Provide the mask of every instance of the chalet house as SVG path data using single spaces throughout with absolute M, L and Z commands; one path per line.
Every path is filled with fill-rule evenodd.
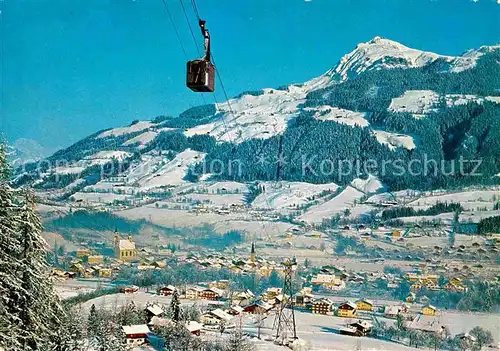
M 208 284 L 208 287 L 211 288 L 215 288 L 224 290 L 228 288 L 229 284 L 229 280 L 218 280 L 220 281 L 215 281 Z
M 425 305 L 422 309 L 422 314 L 428 316 L 435 316 L 437 315 L 437 311 L 436 307 L 435 307 L 431 305 Z
M 236 305 L 233 305 L 232 307 L 231 305 L 227 311 L 227 313 L 233 316 L 237 316 L 241 314 L 244 310 L 244 308 L 240 306 Z
M 148 317 L 148 320 L 150 320 L 154 317 L 160 317 L 164 314 L 164 310 L 158 305 L 155 304 L 155 305 L 148 306 L 145 310 L 146 313 Z
M 416 282 L 410 286 L 410 291 L 415 293 L 416 292 L 422 289 L 423 287 L 423 286 L 420 282 Z
M 186 299 L 188 299 L 195 300 L 199 298 L 201 293 L 204 289 L 200 287 L 196 287 L 189 287 L 186 291 L 185 295 Z
M 311 305 L 312 307 L 312 303 L 314 299 L 314 295 L 309 293 L 301 292 L 295 295 L 295 305 L 299 307 L 304 307 L 308 305 Z
M 419 302 L 422 303 L 424 303 L 425 304 L 429 302 L 429 298 L 428 297 L 424 295 L 425 296 L 421 296 L 419 299 Z
M 363 299 L 356 301 L 357 309 L 359 310 L 368 311 L 372 311 L 373 307 L 373 303 L 371 300 L 367 299 Z
M 414 303 L 416 299 L 416 297 L 415 293 L 411 292 L 405 299 L 405 302 L 412 303 Z
M 163 327 L 170 326 L 174 324 L 175 324 L 172 320 L 165 318 L 153 316 L 148 324 L 150 326 L 156 326 Z
M 70 267 L 70 271 L 78 274 L 83 276 L 84 274 L 85 276 L 85 267 L 80 263 L 72 263 Z
M 208 288 L 201 290 L 198 294 L 198 298 L 206 300 L 210 300 L 214 301 L 217 300 L 223 296 L 223 291 L 219 289 L 215 288 Z
M 444 285 L 444 289 L 448 291 L 465 292 L 466 292 L 467 289 L 461 284 L 455 284 L 450 281 Z
M 233 301 L 237 301 L 240 306 L 245 306 L 249 304 L 250 302 L 255 296 L 252 291 L 248 290 L 244 291 L 238 292 L 232 295 L 232 296 Z
M 64 271 L 60 269 L 56 268 L 52 270 L 51 273 L 52 276 L 66 279 L 67 278 L 66 275 L 67 272 Z M 76 273 L 72 272 L 70 273 L 74 274 L 76 277 Z
M 158 294 L 161 296 L 168 296 L 173 294 L 173 292 L 177 289 L 174 286 L 170 285 L 163 287 L 158 290 Z
M 312 302 L 312 313 L 317 314 L 324 314 L 322 315 L 331 314 L 333 311 L 333 303 L 330 299 L 324 298 Z
M 89 249 L 78 249 L 80 250 L 76 250 L 76 257 L 81 258 L 85 257 L 90 255 L 91 253 Z
M 186 329 L 193 335 L 200 336 L 203 325 L 201 323 L 194 321 L 190 321 L 186 322 Z
M 334 285 L 336 280 L 338 280 L 336 276 L 333 274 L 318 274 L 312 278 L 311 283 L 314 285 Z
M 77 277 L 77 273 L 73 272 L 64 272 L 64 277 L 68 279 L 73 279 Z
M 386 306 L 384 310 L 384 316 L 388 318 L 396 318 L 403 310 L 401 306 Z
M 281 294 L 282 294 L 282 289 L 280 288 L 275 287 L 271 287 L 266 290 L 265 294 L 268 299 L 272 299 L 277 296 Z
M 273 307 L 272 305 L 271 305 L 260 301 L 253 303 L 245 307 L 244 308 L 243 312 L 253 314 L 265 314 L 270 311 Z
M 208 300 L 206 304 L 206 310 L 207 312 L 215 310 L 221 308 L 223 308 L 226 302 L 213 300 Z
M 102 278 L 109 278 L 111 277 L 113 272 L 111 268 L 100 268 L 98 271 L 98 276 Z
M 357 309 L 357 305 L 350 301 L 349 301 L 342 303 L 337 309 L 337 316 L 351 318 L 356 316 Z
M 216 309 L 216 310 L 208 312 L 205 313 L 200 316 L 200 322 L 204 324 L 205 325 L 215 325 L 224 323 L 228 323 L 233 317 L 227 313 L 220 309 Z
M 102 255 L 89 255 L 87 258 L 87 263 L 91 265 L 98 264 L 102 264 L 104 261 L 104 256 Z
M 136 286 L 125 286 L 127 287 L 122 287 L 120 288 L 120 292 L 127 294 L 130 294 L 138 292 L 139 288 Z
M 419 314 L 412 321 L 406 325 L 408 329 L 417 330 L 428 333 L 432 333 L 438 335 L 443 335 L 445 328 L 442 324 L 441 326 L 439 319 L 433 316 L 430 316 Z
M 148 326 L 144 324 L 145 325 L 137 325 L 123 326 L 122 329 L 126 337 L 126 342 L 128 347 L 131 348 L 136 347 L 142 345 L 146 342 L 147 337 L 151 332 Z
M 363 320 L 364 321 L 360 320 L 356 322 L 349 324 L 347 328 L 342 328 L 340 331 L 341 334 L 355 336 L 364 336 L 369 335 L 373 327 L 373 324 L 367 321 Z

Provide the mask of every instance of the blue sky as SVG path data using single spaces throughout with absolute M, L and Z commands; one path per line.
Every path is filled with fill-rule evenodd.
M 0 128 L 10 142 L 22 138 L 34 139 L 48 149 L 64 147 L 100 129 L 128 124 L 135 119 L 150 119 L 158 115 L 176 115 L 185 109 L 203 103 L 201 97 L 184 87 L 185 58 L 160 0 L 0 0 L 2 27 L 1 31 L 3 84 Z M 468 49 L 500 42 L 500 4 L 495 0 L 315 0 L 197 0 L 200 12 L 211 32 L 213 53 L 228 92 L 232 96 L 244 91 L 304 81 L 321 74 L 336 64 L 340 57 L 354 48 L 358 42 L 367 41 L 377 35 L 401 42 L 410 47 L 450 55 L 457 55 Z M 189 58 L 195 58 L 197 53 L 178 0 L 166 0 Z M 189 0 L 183 0 L 192 21 L 200 48 L 202 39 L 198 32 Z M 216 97 L 222 102 L 223 96 L 219 85 Z M 212 103 L 213 97 L 205 94 L 206 101 Z

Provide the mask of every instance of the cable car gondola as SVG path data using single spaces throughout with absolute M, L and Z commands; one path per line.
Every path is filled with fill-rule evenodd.
M 186 83 L 187 87 L 196 92 L 213 92 L 215 87 L 215 66 L 211 63 L 210 46 L 210 38 L 209 33 L 205 26 L 206 21 L 200 19 L 199 23 L 204 39 L 204 56 L 200 59 L 198 59 L 187 62 L 187 74 Z

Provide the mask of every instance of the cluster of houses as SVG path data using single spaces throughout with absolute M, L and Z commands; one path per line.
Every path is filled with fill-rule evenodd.
M 268 316 L 275 312 L 280 304 L 285 303 L 286 297 L 280 287 L 270 287 L 257 297 L 251 290 L 228 292 L 229 281 L 221 280 L 208 283 L 206 287 L 196 286 L 178 288 L 171 285 L 164 286 L 158 289 L 157 294 L 161 296 L 168 296 L 177 291 L 181 298 L 191 300 L 206 300 L 205 312 L 201 314 L 198 321 L 186 321 L 186 327 L 193 335 L 199 335 L 204 330 L 217 330 L 235 328 L 237 318 L 246 315 L 259 315 L 263 317 Z M 364 336 L 369 335 L 373 327 L 372 316 L 377 316 L 394 319 L 401 315 L 409 328 L 425 330 L 424 326 L 420 328 L 423 319 L 435 323 L 436 319 L 427 319 L 438 316 L 438 310 L 430 305 L 423 306 L 419 313 L 412 312 L 408 305 L 391 306 L 377 305 L 370 299 L 361 299 L 354 301 L 345 301 L 337 304 L 328 298 L 312 295 L 312 287 L 304 287 L 294 297 L 294 304 L 297 309 L 315 314 L 329 315 L 353 320 L 353 323 L 346 323 L 346 327 L 338 331 L 342 334 L 356 336 Z M 139 345 L 145 342 L 147 336 L 155 326 L 166 326 L 173 322 L 166 317 L 165 309 L 156 303 L 145 308 L 150 321 L 147 325 L 133 326 L 123 326 L 129 345 Z M 130 288 L 126 292 L 133 293 L 137 289 Z

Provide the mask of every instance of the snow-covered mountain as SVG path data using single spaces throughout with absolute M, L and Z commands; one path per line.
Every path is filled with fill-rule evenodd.
M 389 85 L 380 97 L 377 91 L 381 89 L 375 81 L 367 92 L 360 91 L 359 87 L 340 89 L 350 82 L 356 82 L 371 72 L 390 72 L 396 68 L 425 68 L 439 61 L 443 63 L 438 69 L 424 74 L 437 75 L 448 74 L 446 80 L 468 71 L 474 71 L 478 64 L 485 55 L 500 51 L 500 46 L 487 46 L 468 51 L 459 57 L 445 56 L 434 53 L 412 49 L 394 41 L 377 37 L 365 43 L 358 44 L 354 50 L 342 57 L 336 65 L 325 73 L 302 84 L 292 84 L 278 89 L 270 88 L 244 93 L 221 104 L 196 107 L 186 111 L 176 118 L 158 118 L 152 121 L 135 121 L 131 125 L 98 132 L 74 145 L 53 155 L 49 160 L 54 163 L 65 160 L 70 162 L 32 175 L 18 174 L 16 179 L 34 181 L 38 186 L 61 189 L 57 196 L 70 194 L 95 181 L 90 169 L 114 162 L 125 162 L 130 166 L 120 174 L 128 187 L 139 187 L 141 191 L 150 191 L 167 186 L 182 186 L 190 181 L 186 177 L 191 167 L 206 157 L 210 159 L 214 147 L 203 144 L 189 145 L 183 139 L 211 140 L 218 144 L 231 143 L 237 146 L 249 140 L 267 140 L 286 133 L 297 118 L 307 116 L 313 120 L 343 126 L 335 133 L 344 133 L 347 139 L 352 137 L 347 129 L 358 127 L 373 137 L 370 141 L 380 145 L 381 153 L 410 152 L 420 147 L 418 137 L 408 132 L 387 128 L 373 117 L 375 111 L 369 106 L 376 106 L 378 116 L 382 105 L 389 114 L 408 113 L 420 119 L 439 110 L 469 103 L 500 103 L 500 98 L 496 96 L 479 96 L 477 91 L 462 93 L 469 87 L 458 84 L 461 93 L 440 93 L 427 86 L 419 87 L 420 81 L 412 82 L 413 76 L 409 78 L 408 88 L 400 87 L 393 91 Z M 333 138 L 337 141 L 342 140 L 344 134 L 305 139 L 301 136 L 296 140 L 294 150 L 302 143 L 323 143 Z M 330 97 L 344 94 L 344 104 L 337 104 Z M 64 182 L 55 184 L 53 175 L 66 175 Z M 498 91 L 499 86 L 494 89 L 481 88 L 480 92 L 488 91 L 493 95 Z M 374 103 L 366 105 L 364 99 L 372 99 Z M 208 179 L 211 175 L 205 174 L 199 179 Z
M 486 53 L 500 48 L 500 46 L 484 46 L 476 50 L 470 50 L 458 57 L 441 55 L 409 48 L 397 42 L 379 37 L 376 37 L 365 43 L 361 43 L 352 51 L 341 58 L 337 65 L 320 76 L 301 84 L 292 84 L 281 90 L 267 88 L 256 94 L 245 94 L 217 106 L 217 112 L 221 114 L 219 119 L 208 124 L 199 125 L 186 131 L 186 135 L 207 134 L 213 135 L 217 140 L 238 143 L 242 141 L 254 138 L 260 138 L 265 139 L 281 133 L 286 129 L 287 122 L 298 115 L 308 93 L 354 78 L 365 71 L 374 70 L 384 70 L 396 68 L 416 68 L 425 66 L 440 59 L 449 64 L 449 72 L 460 72 L 474 67 L 478 59 Z M 358 118 L 352 120 L 353 111 L 335 109 L 335 121 L 348 124 L 366 126 L 366 122 Z M 334 109 L 331 105 L 323 109 Z

